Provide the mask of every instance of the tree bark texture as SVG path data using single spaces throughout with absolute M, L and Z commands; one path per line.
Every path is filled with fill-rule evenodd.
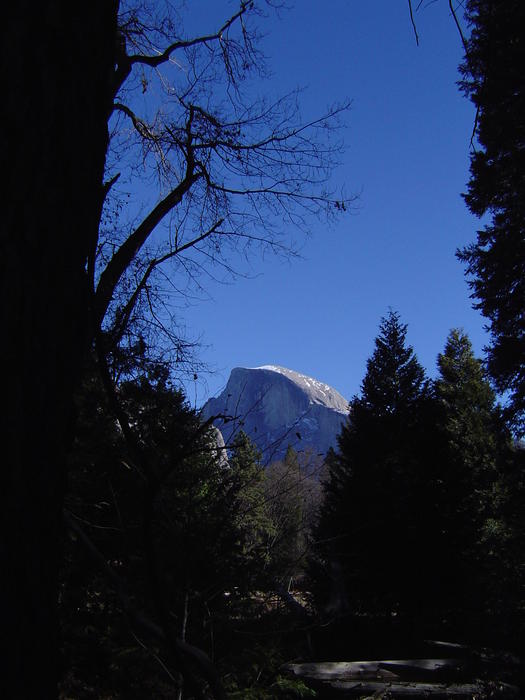
M 107 139 L 108 94 L 114 62 L 117 1 L 97 0 L 84 4 L 59 0 L 17 0 L 4 8 L 2 26 L 2 59 L 4 127 L 1 131 L 4 177 L 4 202 L 0 236 L 0 255 L 2 354 L 2 425 L 5 434 L 1 472 L 2 523 L 0 558 L 2 634 L 7 650 L 1 657 L 0 696 L 8 698 L 57 698 L 58 658 L 57 584 L 61 547 L 65 449 L 72 424 L 72 394 L 89 337 L 89 294 L 85 264 L 97 237 Z

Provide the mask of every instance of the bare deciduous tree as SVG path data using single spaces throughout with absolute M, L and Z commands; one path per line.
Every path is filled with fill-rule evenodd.
M 119 207 L 118 229 L 107 236 L 103 229 L 89 267 L 95 327 L 111 326 L 115 341 L 122 337 L 141 300 L 152 306 L 153 280 L 178 294 L 218 268 L 233 274 L 235 255 L 262 246 L 286 255 L 294 251 L 293 232 L 307 229 L 312 216 L 332 216 L 351 204 L 343 195 L 336 198 L 327 185 L 342 145 L 338 137 L 341 116 L 349 107 L 348 103 L 331 106 L 322 116 L 302 122 L 297 92 L 272 100 L 259 96 L 260 81 L 264 74 L 264 60 L 257 48 L 257 34 L 252 21 L 259 14 L 254 2 L 242 2 L 239 9 L 214 32 L 188 38 L 181 31 L 181 18 L 158 17 L 141 6 L 121 7 L 118 60 L 112 88 L 114 103 L 109 122 L 111 137 L 107 167 L 107 190 L 106 211 Z M 158 274 L 161 268 L 166 271 L 162 283 Z M 123 194 L 130 195 L 124 206 Z

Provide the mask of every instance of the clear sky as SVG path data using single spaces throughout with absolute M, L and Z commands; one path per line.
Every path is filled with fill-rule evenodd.
M 346 216 L 331 228 L 317 222 L 302 249 L 303 259 L 287 263 L 271 256 L 252 261 L 252 279 L 240 279 L 230 285 L 206 285 L 210 298 L 195 303 L 184 315 L 189 333 L 204 343 L 199 356 L 216 372 L 198 377 L 197 387 L 198 403 L 222 389 L 233 367 L 275 364 L 291 368 L 330 384 L 348 398 L 358 391 L 381 319 L 391 305 L 409 326 L 408 339 L 431 377 L 450 328 L 462 326 L 469 335 L 479 356 L 486 341 L 481 314 L 473 310 L 461 264 L 455 259 L 455 249 L 473 241 L 478 223 L 468 212 L 460 195 L 468 181 L 469 146 L 474 117 L 472 106 L 457 90 L 457 67 L 462 55 L 461 42 L 445 1 L 427 2 L 415 15 L 420 41 L 416 46 L 406 0 L 324 0 L 297 0 L 295 7 L 270 18 L 260 26 L 267 34 L 262 46 L 274 75 L 264 89 L 273 97 L 299 86 L 306 87 L 302 100 L 305 116 L 322 111 L 329 103 L 349 97 L 353 100 L 345 134 L 346 150 L 333 184 L 346 183 L 346 191 L 360 194 L 357 212 Z M 187 5 L 196 20 L 206 23 L 231 13 L 232 3 L 200 0 Z M 193 402 L 195 386 L 187 386 Z

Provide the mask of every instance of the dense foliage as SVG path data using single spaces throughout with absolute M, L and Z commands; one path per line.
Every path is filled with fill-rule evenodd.
M 490 222 L 477 233 L 477 241 L 459 252 L 459 256 L 466 264 L 476 305 L 488 320 L 491 337 L 487 360 L 489 371 L 499 391 L 510 393 L 510 407 L 518 430 L 524 431 L 525 401 L 525 319 L 523 312 L 525 297 L 525 119 L 525 81 L 522 67 L 525 61 L 525 43 L 523 37 L 525 6 L 521 0 L 469 0 L 466 5 L 466 16 L 472 31 L 466 45 L 465 59 L 460 68 L 462 75 L 461 88 L 477 109 L 475 137 L 477 142 L 471 156 L 470 177 L 465 200 L 471 212 L 480 217 L 488 216 Z
M 276 600 L 275 581 L 286 579 L 291 557 L 283 542 L 300 537 L 294 517 L 284 531 L 281 506 L 277 509 L 256 449 L 242 431 L 227 454 L 218 445 L 215 429 L 203 423 L 178 390 L 171 386 L 164 366 L 146 361 L 139 348 L 138 357 L 114 358 L 122 375 L 116 386 L 120 410 L 125 412 L 133 441 L 116 421 L 99 377 L 97 362 L 87 368 L 84 386 L 77 399 L 79 429 L 71 456 L 67 508 L 70 530 L 61 580 L 61 611 L 63 634 L 64 698 L 172 696 L 174 686 L 180 685 L 178 661 L 169 645 L 170 636 L 201 648 L 224 677 L 225 686 L 244 697 L 245 687 L 255 684 L 250 697 L 286 697 L 291 691 L 284 680 L 277 682 L 275 674 L 284 657 L 282 646 L 303 644 L 293 619 L 280 609 L 278 616 L 281 624 L 285 621 L 287 633 L 275 635 Z M 150 633 L 155 625 L 164 631 L 164 640 Z
M 350 417 L 339 438 L 338 450 L 329 455 L 325 496 L 316 530 L 316 555 L 310 567 L 318 605 L 328 620 L 339 621 L 358 616 L 361 625 L 368 620 L 366 635 L 372 636 L 395 620 L 398 641 L 437 635 L 473 643 L 514 644 L 524 623 L 520 588 L 523 584 L 523 554 L 517 551 L 523 536 L 523 488 L 519 479 L 521 452 L 513 446 L 489 384 L 464 332 L 453 329 L 438 360 L 439 377 L 429 384 L 411 348 L 406 345 L 406 327 L 392 311 L 382 322 L 359 397 L 352 399 Z

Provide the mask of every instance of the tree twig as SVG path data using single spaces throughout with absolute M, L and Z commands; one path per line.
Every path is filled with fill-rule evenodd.
M 413 11 L 412 4 L 411 0 L 408 0 L 409 11 L 410 17 L 411 22 L 415 37 L 416 45 L 419 46 L 419 38 L 415 21 Z

